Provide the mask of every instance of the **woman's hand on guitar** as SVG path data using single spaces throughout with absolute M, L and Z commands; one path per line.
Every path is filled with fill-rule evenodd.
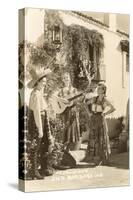
M 70 101 L 64 98 L 60 98 L 64 104 L 70 104 Z

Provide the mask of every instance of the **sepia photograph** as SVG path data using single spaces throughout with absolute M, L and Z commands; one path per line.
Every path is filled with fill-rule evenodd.
M 128 186 L 129 184 L 129 114 L 129 65 L 130 55 L 129 48 L 130 42 L 129 38 L 130 20 L 130 15 L 126 14 L 118 13 L 64 10 L 59 10 L 39 8 L 25 8 L 19 10 L 19 38 L 18 51 L 19 73 L 18 81 L 19 89 L 18 93 L 19 103 L 19 190 L 26 192 L 76 189 L 105 187 Z

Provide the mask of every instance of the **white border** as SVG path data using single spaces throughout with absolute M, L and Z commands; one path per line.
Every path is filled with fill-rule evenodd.
M 118 199 L 130 199 L 131 194 L 133 190 L 133 165 L 132 152 L 131 155 L 131 187 L 125 187 L 94 189 L 67 191 L 54 192 L 40 193 L 24 194 L 16 190 L 17 174 L 17 153 L 18 149 L 17 142 L 17 88 L 17 49 L 18 37 L 17 35 L 18 29 L 17 25 L 18 21 L 18 8 L 29 7 L 45 8 L 64 9 L 82 10 L 106 12 L 127 13 L 131 15 L 131 35 L 130 46 L 133 46 L 132 36 L 133 31 L 132 10 L 132 0 L 113 0 L 109 1 L 105 0 L 35 0 L 37 1 L 31 0 L 8 1 L 4 0 L 6 1 L 1 1 L 1 10 L 0 14 L 1 26 L 0 37 L 1 41 L 0 50 L 1 59 L 0 66 L 0 120 L 0 142 L 0 175 L 0 195 L 7 199 L 11 198 L 14 199 L 26 199 L 30 200 L 39 199 L 63 199 L 63 200 L 71 198 L 72 199 L 99 199 L 107 199 L 109 200 L 113 198 Z M 131 111 L 131 115 L 130 128 L 131 128 L 130 135 L 131 140 L 130 141 L 131 147 L 130 151 L 133 152 L 132 137 L 132 127 L 131 127 L 133 120 Z M 133 57 L 131 55 L 130 65 L 130 80 L 132 79 L 133 71 Z M 131 106 L 130 110 L 133 110 L 133 105 L 132 101 L 133 87 L 131 82 L 130 94 L 131 100 L 130 106 Z M 133 55 L 132 48 L 130 54 Z

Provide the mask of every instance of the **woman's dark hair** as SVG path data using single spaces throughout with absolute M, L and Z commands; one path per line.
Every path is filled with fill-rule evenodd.
M 104 90 L 104 94 L 106 94 L 107 88 L 104 84 L 100 83 L 99 82 L 98 87 L 100 87 Z

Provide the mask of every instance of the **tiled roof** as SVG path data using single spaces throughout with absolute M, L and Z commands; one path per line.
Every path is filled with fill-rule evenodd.
M 130 35 L 125 32 L 117 29 L 116 31 L 121 34 L 127 36 L 125 37 L 130 37 L 128 36 Z
M 106 24 L 90 16 L 88 16 L 88 15 L 81 12 L 75 11 L 71 11 L 74 13 L 89 20 L 101 25 L 108 28 L 110 27 Z
M 100 25 L 106 28 L 110 28 L 108 27 L 110 26 L 102 22 L 101 21 L 94 18 L 90 16 L 89 15 L 82 12 L 76 11 L 72 11 L 72 13 L 77 14 L 77 15 L 82 17 L 95 23 L 98 25 Z M 130 35 L 125 32 L 117 29 L 116 32 L 123 35 L 127 37 L 130 37 L 128 36 Z

